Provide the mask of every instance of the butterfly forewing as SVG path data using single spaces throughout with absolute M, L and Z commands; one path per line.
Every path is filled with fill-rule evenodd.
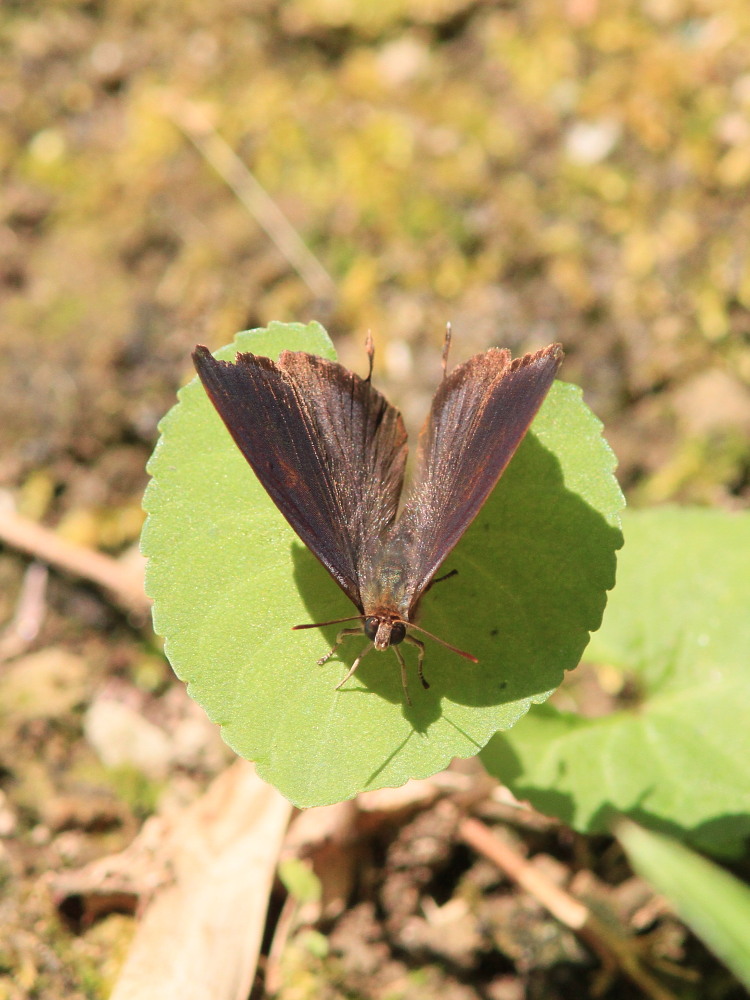
M 559 345 L 553 345 L 512 362 L 509 351 L 494 349 L 470 359 L 444 378 L 433 400 L 431 410 L 420 436 L 414 484 L 391 538 L 386 563 L 401 561 L 410 568 L 407 585 L 400 597 L 400 605 L 409 614 L 439 567 L 479 511 L 516 450 L 552 384 L 563 355 Z
M 198 347 L 193 355 L 197 370 L 211 400 L 255 474 L 298 535 L 316 555 L 361 612 L 359 570 L 366 545 L 372 545 L 394 522 L 402 486 L 406 451 L 406 434 L 400 414 L 365 380 L 336 363 L 301 352 L 283 352 L 277 364 L 265 357 L 238 353 L 235 365 L 215 359 L 206 348 Z

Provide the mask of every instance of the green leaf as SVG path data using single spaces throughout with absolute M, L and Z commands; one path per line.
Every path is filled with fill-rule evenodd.
M 669 900 L 681 918 L 750 990 L 750 889 L 725 871 L 672 839 L 649 831 L 628 821 L 619 821 L 616 832 L 628 855 L 634 870 L 650 883 Z
M 533 701 L 543 701 L 579 659 L 591 629 L 597 628 L 614 577 L 621 495 L 612 475 L 613 455 L 601 438 L 601 425 L 582 402 L 579 388 L 557 383 L 500 483 L 444 567 L 460 575 L 431 589 L 422 602 L 421 626 L 481 658 L 472 665 L 430 641 L 424 669 L 432 687 L 426 693 L 417 685 L 413 661 L 409 661 L 413 707 L 405 706 L 395 656 L 373 652 L 342 691 L 333 689 L 363 645 L 352 639 L 322 668 L 315 661 L 332 646 L 338 627 L 293 632 L 291 625 L 344 617 L 355 610 L 320 564 L 298 539 L 252 474 L 196 379 L 180 392 L 180 401 L 161 422 L 162 436 L 148 468 L 153 477 L 144 502 L 149 517 L 143 533 L 143 551 L 149 558 L 147 588 L 154 601 L 154 622 L 174 668 L 238 754 L 257 762 L 258 772 L 299 806 L 343 800 L 365 789 L 396 785 L 443 769 L 453 757 L 475 755 L 496 730 L 513 725 Z M 276 357 L 285 346 L 333 357 L 332 347 L 322 327 L 274 324 L 267 330 L 245 332 L 217 355 L 231 360 L 238 349 Z
M 624 522 L 626 543 L 619 560 L 617 588 L 612 593 L 601 630 L 593 637 L 585 659 L 622 668 L 633 677 L 639 694 L 635 705 L 604 718 L 587 718 L 546 707 L 534 710 L 512 733 L 495 736 L 481 756 L 488 769 L 511 787 L 515 794 L 583 832 L 604 832 L 613 814 L 626 814 L 648 826 L 688 838 L 698 847 L 721 855 L 737 852 L 750 832 L 750 733 L 746 709 L 750 701 L 750 571 L 750 516 L 702 509 L 660 508 L 629 513 Z

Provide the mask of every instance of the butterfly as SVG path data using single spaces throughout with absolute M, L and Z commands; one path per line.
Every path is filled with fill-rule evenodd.
M 491 348 L 447 372 L 450 327 L 443 352 L 443 376 L 419 437 L 413 481 L 399 513 L 408 441 L 401 415 L 372 384 L 374 348 L 368 336 L 369 373 L 364 379 L 337 363 L 305 352 L 283 351 L 277 361 L 250 353 L 237 353 L 235 364 L 215 359 L 206 347 L 197 346 L 192 357 L 208 396 L 260 482 L 299 537 L 317 557 L 358 610 L 357 616 L 296 627 L 307 628 L 358 620 L 360 625 L 340 630 L 332 650 L 317 662 L 325 663 L 347 636 L 364 634 L 368 642 L 336 689 L 352 676 L 369 651 L 392 648 L 399 662 L 405 701 L 410 704 L 405 661 L 399 646 L 403 641 L 417 648 L 417 674 L 425 690 L 424 644 L 410 633 L 420 632 L 474 663 L 476 658 L 421 629 L 414 620 L 421 597 L 435 580 L 437 571 L 479 511 L 519 445 L 552 384 L 564 354 L 558 343 L 513 360 L 508 349 Z

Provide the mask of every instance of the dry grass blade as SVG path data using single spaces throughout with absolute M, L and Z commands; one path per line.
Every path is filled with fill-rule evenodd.
M 241 201 L 317 299 L 329 301 L 336 297 L 336 286 L 331 277 L 272 198 L 234 151 L 214 129 L 196 107 L 183 103 L 178 104 L 166 100 L 167 114 Z
M 48 577 L 48 568 L 37 561 L 27 567 L 13 618 L 0 635 L 0 663 L 19 655 L 36 639 L 44 619 L 46 608 L 46 589 Z

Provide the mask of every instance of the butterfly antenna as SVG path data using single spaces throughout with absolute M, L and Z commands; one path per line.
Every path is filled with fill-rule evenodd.
M 374 359 L 374 345 L 372 335 L 370 331 L 368 331 L 366 339 L 365 349 L 368 356 L 369 370 L 366 381 L 371 381 L 373 371 Z
M 472 662 L 477 663 L 479 662 L 478 658 L 467 652 L 459 649 L 420 627 L 409 623 L 408 627 L 424 634 L 434 641 L 460 656 Z
M 311 623 L 292 626 L 292 630 L 299 630 L 315 628 L 357 620 L 362 620 L 364 616 L 362 615 L 357 615 L 344 618 L 336 619 L 329 621 L 317 623 Z
M 442 360 L 443 378 L 445 378 L 447 371 L 448 356 L 451 344 L 452 328 L 450 321 L 446 325 L 446 331 L 442 354 Z

